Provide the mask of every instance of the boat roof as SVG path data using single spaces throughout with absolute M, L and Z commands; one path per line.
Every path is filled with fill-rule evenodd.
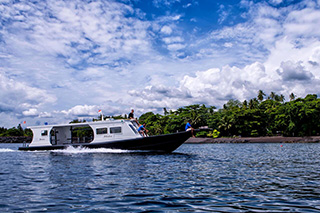
M 27 128 L 34 129 L 44 128 L 59 127 L 81 127 L 93 125 L 110 124 L 115 123 L 119 123 L 128 122 L 132 120 L 123 119 L 119 120 L 109 119 L 108 120 L 98 121 L 90 122 L 78 123 L 60 124 L 52 124 L 48 125 L 32 126 L 31 126 Z

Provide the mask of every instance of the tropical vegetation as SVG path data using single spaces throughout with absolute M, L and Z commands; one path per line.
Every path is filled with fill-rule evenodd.
M 3 127 L 0 127 L 0 135 L 1 137 L 18 136 L 32 136 L 32 132 L 31 130 L 27 128 L 23 129 L 20 123 L 17 127 L 13 127 L 8 129 Z
M 320 99 L 314 94 L 310 94 L 303 98 L 295 98 L 295 94 L 291 93 L 289 102 L 285 102 L 285 97 L 272 92 L 266 97 L 265 93 L 260 90 L 255 98 L 241 102 L 237 100 L 229 100 L 222 108 L 217 110 L 212 106 L 207 107 L 204 105 L 192 105 L 180 108 L 174 111 L 168 111 L 164 108 L 164 115 L 156 114 L 149 112 L 142 115 L 139 119 L 140 123 L 145 121 L 147 128 L 151 134 L 165 134 L 183 130 L 185 125 L 186 120 L 190 119 L 193 127 L 197 128 L 201 126 L 207 126 L 216 131 L 211 133 L 212 137 L 217 137 L 217 131 L 220 137 L 224 136 L 228 137 L 233 136 L 248 136 L 252 137 L 259 136 L 272 136 L 276 135 L 291 136 L 304 136 L 319 135 L 320 131 Z

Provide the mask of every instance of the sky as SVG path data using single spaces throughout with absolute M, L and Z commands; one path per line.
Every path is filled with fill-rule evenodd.
M 174 109 L 192 104 L 203 104 L 220 108 L 230 99 L 242 101 L 257 97 L 259 89 L 268 95 L 272 92 L 283 95 L 288 102 L 291 92 L 298 97 L 304 97 L 308 94 L 320 94 L 320 0 L 214 0 L 29 0 L 0 0 L 0 125 L 7 128 L 23 124 L 23 127 L 47 123 L 51 124 L 68 122 L 74 119 L 91 119 L 99 116 L 99 109 L 105 115 L 113 115 L 128 114 L 133 107 L 136 118 L 145 112 L 163 113 L 163 108 Z

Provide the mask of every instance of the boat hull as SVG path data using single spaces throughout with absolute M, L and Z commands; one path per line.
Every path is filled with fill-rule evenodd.
M 46 150 L 65 149 L 70 146 L 76 147 L 97 148 L 108 148 L 113 149 L 132 150 L 136 150 L 156 152 L 162 152 L 169 153 L 174 151 L 180 146 L 191 136 L 191 132 L 179 132 L 177 133 L 146 137 L 130 139 L 125 140 L 109 141 L 98 143 L 89 143 L 75 144 L 59 145 L 43 146 L 19 147 L 19 150 L 28 151 L 42 150 Z

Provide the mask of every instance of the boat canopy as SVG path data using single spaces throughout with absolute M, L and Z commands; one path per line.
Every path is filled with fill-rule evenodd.
M 102 142 L 120 140 L 142 137 L 138 132 L 138 123 L 134 120 L 107 120 L 103 121 L 65 124 L 49 125 L 28 127 L 33 131 L 33 140 L 29 146 L 39 146 L 62 145 L 71 145 L 85 143 L 98 143 Z

